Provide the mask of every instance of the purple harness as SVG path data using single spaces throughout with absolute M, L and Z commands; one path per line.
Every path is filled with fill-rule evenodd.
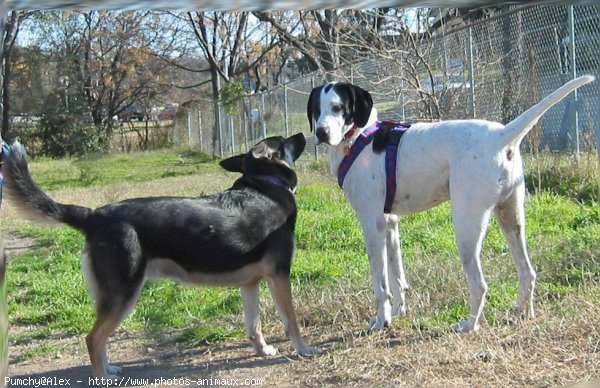
M 379 121 L 363 131 L 358 137 L 340 164 L 338 171 L 338 185 L 342 188 L 346 176 L 353 163 L 362 151 L 373 139 L 377 131 L 384 125 L 393 125 L 386 148 L 385 160 L 386 182 L 386 194 L 384 208 L 384 213 L 390 213 L 396 192 L 396 174 L 397 154 L 399 142 L 403 134 L 409 127 L 409 125 L 389 120 Z

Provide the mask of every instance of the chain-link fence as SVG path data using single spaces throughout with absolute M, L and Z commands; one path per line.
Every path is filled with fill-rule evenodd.
M 369 59 L 337 70 L 332 74 L 313 74 L 266 92 L 243 98 L 235 114 L 229 116 L 221 106 L 219 120 L 215 120 L 216 104 L 210 101 L 190 103 L 174 124 L 174 139 L 176 143 L 200 146 L 205 152 L 226 155 L 244 151 L 259 139 L 268 135 L 304 132 L 309 139 L 308 152 L 319 155 L 309 134 L 306 113 L 307 101 L 311 88 L 333 78 L 352 82 L 370 91 L 381 118 L 397 119 L 406 122 L 474 118 L 484 119 L 506 123 L 569 80 L 581 74 L 600 75 L 600 6 L 550 6 L 518 7 L 480 22 L 447 32 L 444 25 L 439 26 L 428 40 L 405 40 L 401 54 Z M 524 146 L 530 149 L 573 150 L 596 148 L 600 145 L 600 130 L 598 124 L 600 113 L 600 82 L 595 82 L 573 94 L 544 115 L 540 123 L 526 139 Z

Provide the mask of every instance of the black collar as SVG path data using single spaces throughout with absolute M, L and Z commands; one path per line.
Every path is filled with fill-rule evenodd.
M 257 175 L 253 177 L 255 177 L 266 181 L 273 184 L 284 188 L 293 194 L 295 190 L 295 188 L 293 188 L 286 184 L 284 181 L 277 177 L 272 175 Z

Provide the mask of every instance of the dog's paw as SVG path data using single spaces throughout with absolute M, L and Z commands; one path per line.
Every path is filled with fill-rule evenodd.
M 106 369 L 108 375 L 112 375 L 115 377 L 116 377 L 122 373 L 122 367 L 121 367 L 114 365 L 108 365 Z
M 517 304 L 513 307 L 512 311 L 513 315 L 519 316 L 523 318 L 526 318 L 531 319 L 535 318 L 535 313 L 533 307 L 534 306 L 528 306 L 527 308 L 523 308 L 523 306 L 519 304 Z
M 459 333 L 463 333 L 474 332 L 478 331 L 480 327 L 478 323 L 477 324 L 473 324 L 470 320 L 461 320 L 461 321 L 453 325 L 452 328 L 453 331 Z
M 369 327 L 368 331 L 377 331 L 382 330 L 386 328 L 390 325 L 391 321 L 391 319 L 381 319 L 378 317 L 374 317 L 370 319 Z
M 401 304 L 395 305 L 395 303 L 392 307 L 392 316 L 405 316 L 407 312 L 407 309 L 405 304 Z
M 267 345 L 258 350 L 257 348 L 257 355 L 262 356 L 273 356 L 277 354 L 277 350 L 275 347 L 268 345 Z

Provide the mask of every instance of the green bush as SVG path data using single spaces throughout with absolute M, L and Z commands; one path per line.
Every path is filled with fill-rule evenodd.
M 87 116 L 87 109 L 74 99 L 68 103 L 57 93 L 48 97 L 46 105 L 41 118 L 36 128 L 29 132 L 20 133 L 19 137 L 29 146 L 30 154 L 58 158 L 69 156 L 77 156 L 92 152 L 104 151 L 104 146 L 107 142 L 103 141 L 102 132 L 91 123 Z

